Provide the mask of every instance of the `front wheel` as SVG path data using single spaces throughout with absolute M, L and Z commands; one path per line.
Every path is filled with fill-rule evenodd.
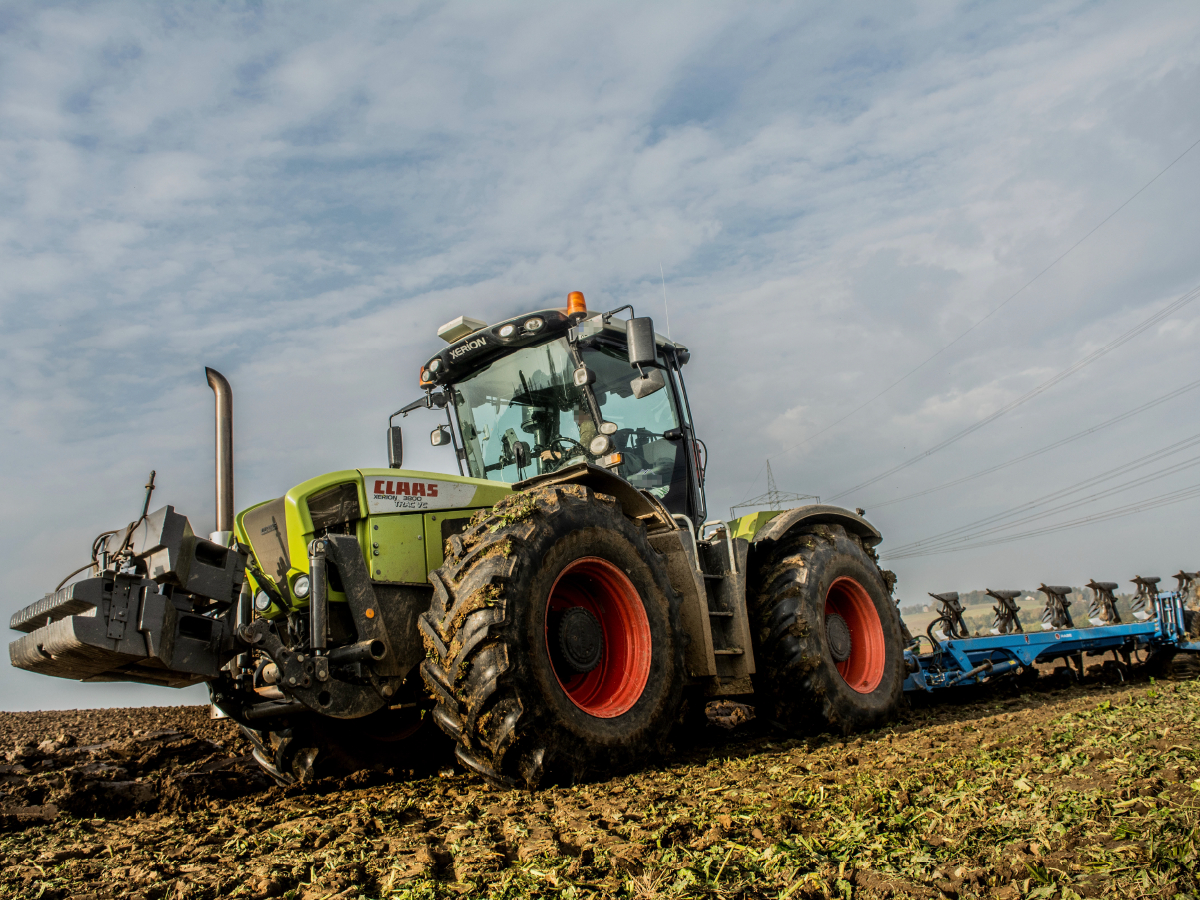
M 342 777 L 361 770 L 389 771 L 396 778 L 410 778 L 430 774 L 451 760 L 451 747 L 443 734 L 432 724 L 432 717 L 413 705 L 400 709 L 384 709 L 359 719 L 343 720 L 307 713 L 296 714 L 293 721 L 274 730 L 256 731 L 241 725 L 241 732 L 251 743 L 256 761 L 279 783 L 288 784 L 329 777 Z
M 577 485 L 547 487 L 510 495 L 461 535 L 449 539 L 445 564 L 431 575 L 435 590 L 432 606 L 419 620 L 428 655 L 421 672 L 437 702 L 433 717 L 456 742 L 459 761 L 496 784 L 536 786 L 627 770 L 660 753 L 679 714 L 684 679 L 683 642 L 678 596 L 672 590 L 661 558 L 650 546 L 643 528 L 626 519 L 616 499 Z
M 904 673 L 902 624 L 880 569 L 858 540 L 837 525 L 819 525 L 782 537 L 762 562 L 749 606 L 758 669 L 754 689 L 772 719 L 787 728 L 800 731 L 830 730 L 845 733 L 878 727 L 896 716 L 901 701 Z

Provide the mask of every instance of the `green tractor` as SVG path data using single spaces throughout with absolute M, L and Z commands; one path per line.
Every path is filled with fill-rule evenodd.
M 856 513 L 824 504 L 756 513 L 727 522 L 708 518 L 705 499 L 706 450 L 694 427 L 681 373 L 691 354 L 626 307 L 593 315 L 575 291 L 564 308 L 535 311 L 491 325 L 462 316 L 438 330 L 447 345 L 420 368 L 421 398 L 393 414 L 388 431 L 389 467 L 331 472 L 233 516 L 231 391 L 225 379 L 208 371 L 217 399 L 217 530 L 204 539 L 169 505 L 138 520 L 95 541 L 89 575 L 14 614 L 11 626 L 25 634 L 9 646 L 14 666 L 60 677 L 182 686 L 207 681 L 215 708 L 240 723 L 264 768 L 283 781 L 367 766 L 403 773 L 446 762 L 450 754 L 495 785 L 536 787 L 629 769 L 665 752 L 714 698 L 740 698 L 755 704 L 760 716 L 792 731 L 853 731 L 877 727 L 896 714 L 905 676 L 903 627 L 891 595 L 893 577 L 876 563 L 880 533 Z M 453 454 L 459 475 L 405 470 L 398 418 L 422 409 L 445 415 L 430 440 Z

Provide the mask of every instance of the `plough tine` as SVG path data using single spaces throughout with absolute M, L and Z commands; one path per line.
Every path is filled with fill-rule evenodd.
M 1074 624 L 1068 609 L 1070 603 L 1068 596 L 1073 589 L 1068 586 L 1051 586 L 1043 583 L 1037 590 L 1046 594 L 1046 604 L 1042 619 L 1042 630 L 1050 631 L 1073 628 Z
M 1133 600 L 1132 609 L 1134 618 L 1139 621 L 1147 621 L 1154 618 L 1157 613 L 1155 601 L 1157 594 L 1157 585 L 1161 579 L 1160 577 L 1148 577 L 1138 576 L 1131 580 L 1137 587 L 1137 592 Z
M 986 589 L 986 594 L 998 600 L 999 604 L 993 608 L 996 615 L 990 632 L 997 635 L 1023 632 L 1023 627 L 1019 617 L 1019 608 L 1016 604 L 1016 599 L 1022 592 L 1018 590 L 1000 590 Z
M 1119 584 L 1110 582 L 1097 582 L 1093 580 L 1086 585 L 1094 594 L 1089 602 L 1088 619 L 1091 624 L 1096 626 L 1120 624 L 1121 620 L 1116 607 L 1116 599 L 1114 593 Z

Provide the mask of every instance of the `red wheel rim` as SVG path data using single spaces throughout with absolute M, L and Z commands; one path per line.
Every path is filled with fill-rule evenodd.
M 574 705 L 590 715 L 600 718 L 613 718 L 628 712 L 641 696 L 648 680 L 651 666 L 651 636 L 648 618 L 637 590 L 623 571 L 609 561 L 593 556 L 574 560 L 559 574 L 548 597 L 545 621 L 547 654 L 558 683 Z M 555 668 L 550 649 L 550 624 L 552 615 L 576 606 L 583 607 L 599 620 L 603 636 L 603 649 L 599 663 L 588 673 L 562 672 Z
M 852 578 L 840 577 L 831 584 L 826 598 L 825 615 L 836 614 L 845 621 L 851 635 L 851 648 L 849 658 L 835 664 L 838 672 L 851 689 L 864 694 L 872 692 L 882 681 L 886 658 L 885 644 L 882 624 L 875 606 L 866 590 Z

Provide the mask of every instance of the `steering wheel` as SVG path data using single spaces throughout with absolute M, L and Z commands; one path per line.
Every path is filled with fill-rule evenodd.
M 572 438 L 564 436 L 558 436 L 550 441 L 549 445 L 549 449 L 562 453 L 563 461 L 576 455 L 588 455 L 587 449 L 578 441 Z M 559 444 L 566 445 L 567 450 L 559 450 Z

